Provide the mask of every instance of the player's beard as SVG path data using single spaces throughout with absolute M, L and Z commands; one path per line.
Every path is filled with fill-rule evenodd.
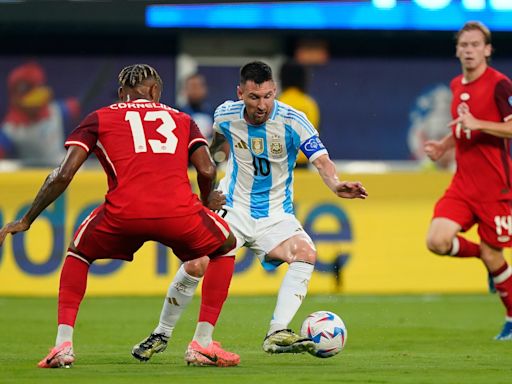
M 257 113 L 261 111 L 256 111 L 252 116 L 252 118 L 253 122 L 257 125 L 263 124 L 267 119 L 268 118 L 268 114 L 267 112 Z

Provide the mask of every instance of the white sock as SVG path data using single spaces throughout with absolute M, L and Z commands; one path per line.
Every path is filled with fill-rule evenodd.
M 161 313 L 159 323 L 153 332 L 154 333 L 164 334 L 167 338 L 171 336 L 175 326 L 183 311 L 185 309 L 192 299 L 200 280 L 201 279 L 190 275 L 185 271 L 183 264 L 176 274 L 168 289 L 167 296 L 164 301 L 164 304 Z
M 72 326 L 64 324 L 59 324 L 58 327 L 57 338 L 56 336 L 55 346 L 57 346 L 63 343 L 64 342 L 68 341 L 72 342 L 73 340 L 73 332 L 74 328 Z
M 313 265 L 303 262 L 292 262 L 289 266 L 281 285 L 278 295 L 276 305 L 267 335 L 282 329 L 286 329 L 300 307 L 307 293 L 308 285 L 314 269 Z
M 199 343 L 201 346 L 206 348 L 213 340 L 213 334 L 214 326 L 211 324 L 207 322 L 198 322 L 196 328 L 193 340 Z

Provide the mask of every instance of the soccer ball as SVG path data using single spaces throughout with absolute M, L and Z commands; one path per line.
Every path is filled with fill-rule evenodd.
M 309 315 L 304 321 L 301 328 L 301 335 L 312 339 L 315 344 L 315 350 L 311 353 L 315 356 L 322 358 L 332 357 L 342 351 L 347 339 L 347 331 L 344 323 L 338 315 L 328 311 L 318 311 Z

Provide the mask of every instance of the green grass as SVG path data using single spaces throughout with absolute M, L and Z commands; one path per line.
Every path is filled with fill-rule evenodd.
M 348 341 L 343 353 L 328 359 L 320 359 L 307 355 L 266 355 L 260 347 L 275 301 L 275 297 L 229 297 L 215 334 L 224 346 L 241 354 L 241 366 L 232 368 L 188 367 L 183 363 L 183 353 L 195 327 L 198 304 L 197 297 L 180 322 L 167 350 L 147 363 L 139 363 L 130 356 L 131 346 L 143 338 L 156 326 L 162 298 L 86 298 L 79 314 L 74 343 L 77 361 L 71 369 L 44 370 L 36 368 L 36 363 L 44 356 L 55 337 L 56 299 L 24 298 L 0 298 L 0 383 L 139 383 L 316 383 L 321 381 L 328 383 L 509 383 L 512 376 L 512 342 L 496 342 L 491 339 L 499 330 L 503 320 L 502 308 L 496 296 L 484 295 L 413 296 L 308 296 L 292 325 L 296 330 L 307 313 L 323 309 L 337 312 L 344 320 L 348 329 Z

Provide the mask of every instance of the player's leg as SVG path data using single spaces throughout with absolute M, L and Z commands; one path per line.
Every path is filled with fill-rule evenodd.
M 269 259 L 287 262 L 289 266 L 279 290 L 276 304 L 267 334 L 263 344 L 263 349 L 269 353 L 300 353 L 314 349 L 314 343 L 309 339 L 301 336 L 288 329 L 289 324 L 299 309 L 307 293 L 308 285 L 312 275 L 316 258 L 316 250 L 312 241 L 306 233 L 302 232 L 289 238 L 270 251 L 267 255 Z
M 468 240 L 459 234 L 460 231 L 468 230 L 475 222 L 472 209 L 467 202 L 457 198 L 448 197 L 445 194 L 436 204 L 433 217 L 427 235 L 427 246 L 430 251 L 439 255 L 448 255 L 456 257 L 480 257 L 480 245 Z
M 495 203 L 477 204 L 474 205 L 475 214 L 479 219 L 478 232 L 481 239 L 481 258 L 492 278 L 493 282 L 502 302 L 506 309 L 506 317 L 504 326 L 501 332 L 496 338 L 498 340 L 512 340 L 512 269 L 504 259 L 502 248 L 512 246 L 512 215 L 510 202 L 506 201 L 493 202 Z
M 208 254 L 211 259 L 205 257 L 184 263 L 176 275 L 168 290 L 168 294 L 161 313 L 159 324 L 150 336 L 133 348 L 132 355 L 141 361 L 147 361 L 153 354 L 164 350 L 174 327 L 185 308 L 191 300 L 201 277 L 206 273 L 205 281 L 203 283 L 203 292 L 200 319 L 193 342 L 191 342 L 185 356 L 187 363 L 199 365 L 215 365 L 220 366 L 237 365 L 239 361 L 239 356 L 222 350 L 219 343 L 215 343 L 211 340 L 213 329 L 227 295 L 234 268 L 234 257 L 217 257 L 226 254 L 235 246 L 236 240 L 225 221 L 209 210 L 205 209 L 199 216 L 197 223 L 197 231 L 190 234 L 190 238 L 181 238 L 179 242 L 173 241 L 169 243 L 178 257 L 185 259 L 197 258 L 199 253 Z M 217 358 L 213 361 L 207 358 L 208 354 Z M 191 225 L 180 224 L 182 228 L 191 228 Z
M 482 253 L 481 258 L 493 279 L 494 284 L 501 300 L 506 310 L 505 323 L 501 332 L 494 338 L 497 340 L 512 340 L 512 267 L 506 262 L 501 249 L 497 249 L 482 241 Z
M 58 311 L 58 328 L 55 348 L 51 350 L 50 354 L 37 365 L 43 368 L 69 366 L 75 359 L 73 352 L 73 332 L 79 307 L 85 294 L 89 267 L 92 262 L 100 258 L 110 258 L 110 255 L 115 255 L 115 258 L 129 261 L 133 260 L 133 255 L 142 245 L 144 241 L 136 236 L 127 236 L 112 226 L 105 216 L 103 206 L 100 206 L 89 215 L 78 228 L 71 243 L 61 272 Z M 117 225 L 117 228 L 124 228 L 121 226 Z
M 163 304 L 158 325 L 148 337 L 133 347 L 132 351 L 132 355 L 140 361 L 146 361 L 150 359 L 154 353 L 159 353 L 164 351 L 175 327 L 184 310 L 191 301 L 198 285 L 205 272 L 208 265 L 209 258 L 205 256 L 200 258 L 183 263 L 177 272 L 169 286 L 166 297 Z
M 39 368 L 55 368 L 69 366 L 73 363 L 75 359 L 73 349 L 73 332 L 80 304 L 85 294 L 89 267 L 89 262 L 75 252 L 76 250 L 69 248 L 66 257 L 60 276 L 60 284 L 58 300 L 58 324 L 57 335 L 55 345 L 47 356 L 38 363 Z
M 47 356 L 38 363 L 39 368 L 52 368 L 69 366 L 74 362 L 75 358 L 73 351 L 73 337 L 74 327 L 80 304 L 85 294 L 87 283 L 87 279 L 90 262 L 77 247 L 79 245 L 86 247 L 91 245 L 90 237 L 89 235 L 99 223 L 101 217 L 103 217 L 103 205 L 98 207 L 88 216 L 84 220 L 78 228 L 68 249 L 60 277 L 60 283 L 58 301 L 58 322 L 57 335 L 55 345 Z
M 185 360 L 187 364 L 196 365 L 234 366 L 239 364 L 241 358 L 237 354 L 224 350 L 219 342 L 213 340 L 213 332 L 222 309 L 223 305 L 227 299 L 229 288 L 234 270 L 235 256 L 219 256 L 211 259 L 206 270 L 203 281 L 200 311 L 198 321 L 192 342 L 189 344 L 185 354 Z
M 193 338 L 185 353 L 186 364 L 197 365 L 234 366 L 239 364 L 240 360 L 239 355 L 222 349 L 220 343 L 213 340 L 213 332 L 228 294 L 229 288 L 234 270 L 235 254 L 241 245 L 245 243 L 243 231 L 244 222 L 237 212 L 228 209 L 224 218 L 231 228 L 232 244 L 228 248 L 220 249 L 210 255 L 210 261 L 203 279 L 200 313 Z
M 460 224 L 450 219 L 442 217 L 438 217 L 433 219 L 430 225 L 427 236 L 427 246 L 430 251 L 438 255 L 448 255 L 456 257 L 480 257 L 480 245 L 466 239 L 462 236 L 457 234 L 462 230 Z

